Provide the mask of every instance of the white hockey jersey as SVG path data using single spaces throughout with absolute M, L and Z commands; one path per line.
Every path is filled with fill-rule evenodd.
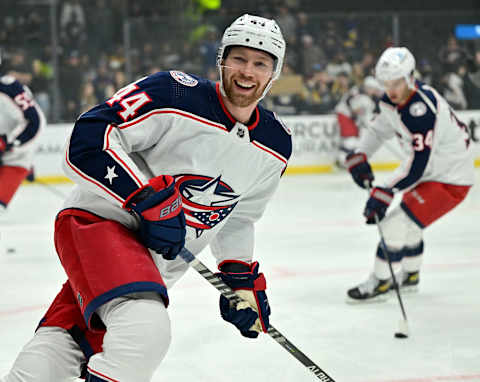
M 252 260 L 254 244 L 254 224 L 262 215 L 268 202 L 278 185 L 292 151 L 291 134 L 273 113 L 258 105 L 249 124 L 245 125 L 235 121 L 223 104 L 218 85 L 204 79 L 177 71 L 157 73 L 126 86 L 105 102 L 80 116 L 76 122 L 66 149 L 64 171 L 77 185 L 63 207 L 83 209 L 105 218 L 117 221 L 132 229 L 137 229 L 137 221 L 122 206 L 128 196 L 151 178 L 162 174 L 173 175 L 182 196 L 187 225 L 186 247 L 196 255 L 209 243 L 218 263 L 225 259 Z
M 7 142 L 13 144 L 12 148 L 2 156 L 2 160 L 3 164 L 11 166 L 18 166 L 28 168 L 31 166 L 35 147 L 36 139 L 46 123 L 45 117 L 33 98 L 31 91 L 12 76 L 7 75 L 0 77 L 0 135 L 6 136 Z
M 365 153 L 369 159 L 385 140 L 395 137 L 404 156 L 402 162 L 385 186 L 400 190 L 411 188 L 420 182 L 433 181 L 455 185 L 472 185 L 474 181 L 474 166 L 467 126 L 459 120 L 447 102 L 432 88 L 417 81 L 415 91 L 403 105 L 395 105 L 385 94 L 380 102 L 380 112 L 369 126 L 362 138 L 356 151 Z

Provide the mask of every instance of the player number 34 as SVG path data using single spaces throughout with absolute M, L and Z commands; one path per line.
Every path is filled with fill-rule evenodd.
M 433 141 L 433 130 L 429 130 L 425 136 L 423 134 L 419 133 L 413 134 L 413 147 L 415 151 L 422 151 L 427 147 L 431 149 Z

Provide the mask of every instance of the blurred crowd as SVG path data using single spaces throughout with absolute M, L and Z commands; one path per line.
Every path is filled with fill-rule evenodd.
M 370 74 L 381 51 L 395 43 L 392 33 L 392 14 L 355 13 L 335 14 L 321 14 L 302 7 L 301 0 L 265 0 L 261 2 L 249 0 L 177 0 L 161 6 L 148 0 L 125 1 L 111 0 L 58 0 L 54 13 L 49 2 L 1 0 L 0 9 L 0 45 L 4 52 L 1 73 L 11 72 L 30 87 L 51 121 L 72 121 L 82 112 L 112 95 L 115 90 L 140 77 L 161 70 L 181 70 L 216 80 L 218 75 L 215 65 L 216 53 L 222 31 L 240 14 L 247 12 L 277 19 L 288 45 L 283 75 L 264 102 L 280 114 L 316 114 L 331 113 L 343 95 L 352 87 L 360 84 Z M 480 109 L 480 40 L 459 41 L 453 34 L 455 24 L 473 23 L 480 17 L 480 12 L 451 13 L 445 14 L 401 14 L 399 20 L 400 44 L 408 46 L 417 58 L 417 77 L 437 88 L 456 109 Z M 59 110 L 54 114 L 53 102 L 57 94 Z M 55 53 L 58 60 L 58 71 L 54 70 L 53 59 Z

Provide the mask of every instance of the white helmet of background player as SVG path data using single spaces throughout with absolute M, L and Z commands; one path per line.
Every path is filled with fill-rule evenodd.
M 228 47 L 235 46 L 241 46 L 258 49 L 267 52 L 275 58 L 273 75 L 266 87 L 260 99 L 264 97 L 272 86 L 272 82 L 279 78 L 281 72 L 285 54 L 286 45 L 280 29 L 278 25 L 274 20 L 252 15 L 244 14 L 235 20 L 224 32 L 218 52 L 217 57 L 217 64 L 220 75 L 220 87 L 222 92 L 225 96 L 223 85 L 222 70 L 223 60 Z
M 375 77 L 381 82 L 404 78 L 410 88 L 414 88 L 414 81 L 415 59 L 411 52 L 405 47 L 391 47 L 386 49 L 380 57 L 375 68 Z

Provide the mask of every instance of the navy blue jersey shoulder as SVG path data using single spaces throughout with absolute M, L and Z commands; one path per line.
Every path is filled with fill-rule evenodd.
M 25 91 L 23 85 L 17 80 L 13 77 L 7 75 L 0 78 L 0 92 L 4 93 L 13 98 L 19 94 L 23 93 Z
M 435 111 L 437 107 L 437 101 L 432 91 L 423 87 L 423 83 L 417 82 L 417 90 L 410 98 L 407 103 L 398 108 L 402 121 L 411 133 L 419 133 L 424 134 L 435 127 L 436 117 Z M 433 105 L 435 110 L 431 110 Z
M 284 158 L 288 160 L 292 153 L 292 139 L 291 134 L 287 126 L 285 126 L 283 122 L 278 119 L 275 114 L 259 105 L 258 108 L 260 115 L 258 125 L 250 132 L 251 138 L 257 141 L 283 156 Z
M 182 110 L 209 120 L 225 125 L 229 131 L 234 124 L 223 111 L 214 83 L 206 79 L 191 74 L 187 74 L 180 72 L 173 71 L 169 72 L 160 72 L 149 77 L 144 81 L 153 81 L 158 84 L 148 87 L 157 91 L 163 87 L 163 95 L 152 92 L 152 98 L 166 102 L 165 96 L 169 98 L 170 102 L 161 105 L 157 103 L 157 107 L 171 107 Z M 272 112 L 265 109 L 259 105 L 258 107 L 259 115 L 259 121 L 256 127 L 250 132 L 251 138 L 256 140 L 284 157 L 288 160 L 291 155 L 292 149 L 291 137 L 286 128 L 276 117 Z

